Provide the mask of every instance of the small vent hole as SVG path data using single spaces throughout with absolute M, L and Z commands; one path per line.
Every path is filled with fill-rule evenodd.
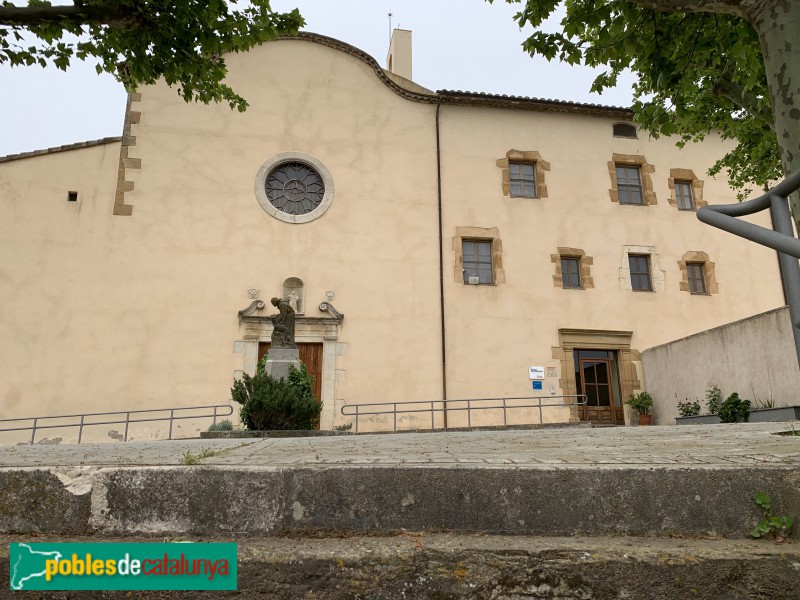
M 76 191 L 69 191 L 68 194 L 68 201 L 71 202 L 77 202 L 78 198 L 78 192 Z

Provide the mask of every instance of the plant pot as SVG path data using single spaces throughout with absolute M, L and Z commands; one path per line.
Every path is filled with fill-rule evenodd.
M 652 424 L 652 415 L 650 414 L 639 414 L 639 425 L 644 426 L 648 426 Z

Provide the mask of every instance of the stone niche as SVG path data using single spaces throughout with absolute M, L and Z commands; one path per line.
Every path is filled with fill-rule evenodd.
M 289 277 L 283 281 L 281 295 L 284 300 L 287 301 L 297 314 L 305 314 L 305 289 L 304 282 L 299 277 Z

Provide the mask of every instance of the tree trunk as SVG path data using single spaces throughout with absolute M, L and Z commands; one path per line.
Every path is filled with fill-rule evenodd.
M 748 11 L 747 17 L 753 25 L 759 36 L 765 64 L 767 81 L 773 108 L 774 122 L 785 175 L 800 171 L 800 3 L 796 0 L 766 0 L 758 2 Z M 790 199 L 792 214 L 800 232 L 800 194 L 794 193 Z

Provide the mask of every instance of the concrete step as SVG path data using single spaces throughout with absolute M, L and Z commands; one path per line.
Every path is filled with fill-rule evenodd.
M 564 465 L 533 468 L 487 464 L 483 466 L 366 465 L 325 467 L 210 466 L 0 468 L 0 533 L 38 533 L 56 535 L 274 535 L 313 531 L 389 532 L 399 530 L 502 533 L 523 535 L 642 536 L 720 536 L 743 539 L 761 515 L 752 498 L 759 491 L 771 495 L 775 514 L 800 516 L 800 469 L 788 466 L 709 467 L 592 466 Z
M 390 537 L 238 539 L 239 566 L 238 592 L 35 592 L 35 597 L 42 600 L 75 598 L 88 599 L 144 598 L 151 599 L 236 597 L 244 599 L 289 600 L 312 598 L 319 600 L 456 600 L 460 599 L 645 600 L 797 600 L 800 595 L 800 551 L 796 545 L 755 541 L 619 538 L 542 538 L 523 536 L 508 536 L 406 533 Z M 0 590 L 9 590 L 8 542 L 19 541 L 61 541 L 65 538 L 39 537 L 34 538 L 0 537 Z M 33 597 L 28 594 L 0 591 L 2 597 Z M 69 538 L 75 541 L 99 541 L 95 538 Z

